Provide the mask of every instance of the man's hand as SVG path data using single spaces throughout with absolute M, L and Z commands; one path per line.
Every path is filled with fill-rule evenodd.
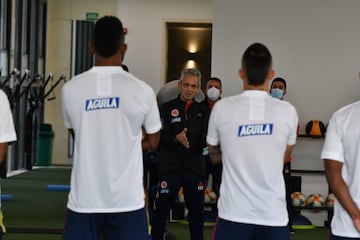
M 187 128 L 184 128 L 183 131 L 182 131 L 178 134 L 176 136 L 176 140 L 180 143 L 186 148 L 188 149 L 190 146 L 189 142 L 186 135 L 187 131 Z

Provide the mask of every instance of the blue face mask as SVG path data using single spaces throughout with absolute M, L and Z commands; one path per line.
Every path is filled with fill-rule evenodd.
M 272 90 L 271 88 L 271 96 L 275 98 L 282 99 L 283 99 L 283 90 L 277 88 L 273 88 Z

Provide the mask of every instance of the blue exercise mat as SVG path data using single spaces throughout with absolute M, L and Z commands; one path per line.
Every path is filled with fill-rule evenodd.
M 62 191 L 69 192 L 70 190 L 70 185 L 47 185 L 46 190 L 49 191 Z
M 1 201 L 10 201 L 12 199 L 12 195 L 8 194 L 1 194 Z

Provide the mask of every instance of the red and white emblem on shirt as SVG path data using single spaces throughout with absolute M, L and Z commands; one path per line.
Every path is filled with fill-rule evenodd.
M 174 118 L 175 117 L 179 116 L 179 111 L 177 109 L 173 109 L 171 112 L 171 114 Z
M 198 190 L 204 190 L 204 183 L 201 181 L 199 182 L 197 188 L 198 186 Z
M 167 188 L 167 182 L 166 181 L 162 181 L 160 185 L 162 189 Z

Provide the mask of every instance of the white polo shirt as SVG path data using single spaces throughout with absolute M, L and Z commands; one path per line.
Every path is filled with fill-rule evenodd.
M 159 113 L 154 92 L 149 85 L 126 72 L 120 67 L 94 67 L 88 71 L 75 77 L 64 86 L 62 92 L 62 102 L 65 126 L 70 129 L 74 129 L 75 134 L 74 153 L 74 161 L 71 178 L 71 187 L 67 207 L 73 211 L 86 213 L 99 212 L 121 212 L 137 210 L 144 207 L 143 168 L 142 149 L 141 145 L 142 139 L 141 125 L 145 127 L 147 133 L 154 133 L 160 130 L 161 126 Z
M 329 122 L 326 133 L 326 137 L 321 154 L 321 159 L 328 159 L 338 161 L 343 163 L 342 172 L 342 176 L 348 188 L 353 199 L 357 204 L 360 207 L 360 156 L 360 126 L 359 122 L 360 116 L 360 101 L 356 102 L 341 108 L 333 114 Z M 344 208 L 335 200 L 334 209 L 334 213 L 331 225 L 331 230 L 334 235 L 353 238 L 360 238 L 360 233 L 355 228 L 352 220 Z
M 284 155 L 287 145 L 294 145 L 296 141 L 296 132 L 298 121 L 298 116 L 296 110 L 290 103 L 273 98 L 264 91 L 250 90 L 236 96 L 224 98 L 216 103 L 210 116 L 207 139 L 208 144 L 215 146 L 221 144 L 223 169 L 220 196 L 218 203 L 219 217 L 228 221 L 269 226 L 286 226 L 288 221 L 285 196 L 285 187 L 282 173 L 284 161 Z

